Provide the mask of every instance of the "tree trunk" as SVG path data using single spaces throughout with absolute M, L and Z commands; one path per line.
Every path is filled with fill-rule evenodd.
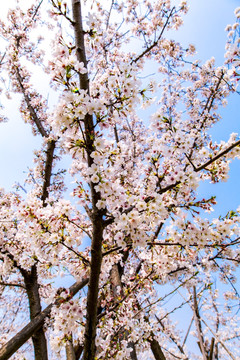
M 74 348 L 71 340 L 68 340 L 66 344 L 66 360 L 76 360 L 76 358 Z
M 39 292 L 38 278 L 37 273 L 37 269 L 36 265 L 33 265 L 30 272 L 26 271 L 22 269 L 21 272 L 23 276 L 29 302 L 30 315 L 30 319 L 32 320 L 41 313 L 41 306 Z M 34 346 L 35 360 L 48 360 L 47 346 L 47 342 L 45 336 L 44 330 L 42 325 L 32 336 L 33 346 Z
M 96 351 L 95 341 L 96 333 L 99 284 L 99 280 L 101 268 L 102 258 L 103 223 L 103 211 L 98 209 L 96 205 L 100 198 L 100 194 L 96 192 L 96 191 L 92 182 L 90 184 L 91 189 L 92 211 L 91 222 L 92 220 L 93 229 L 91 249 L 91 255 L 89 284 L 87 298 L 87 308 L 85 334 L 84 350 L 83 357 L 84 360 L 94 360 Z M 82 22 L 81 4 L 81 0 L 72 0 L 73 25 L 74 27 L 75 39 L 77 58 L 79 62 L 82 62 L 87 70 L 87 63 L 84 40 L 84 34 Z M 89 168 L 93 164 L 93 160 L 90 155 L 94 148 L 94 140 L 95 136 L 92 115 L 86 114 L 84 121 L 85 142 L 88 164 Z M 89 95 L 89 84 L 88 73 L 83 74 L 79 74 L 80 89 L 85 89 Z
M 153 338 L 150 340 L 149 340 L 152 352 L 156 360 L 166 360 L 166 359 L 158 342 L 158 341 Z
M 120 294 L 121 297 L 122 293 L 122 286 L 120 273 L 119 268 L 119 264 L 114 264 L 110 272 L 110 276 L 111 288 L 113 298 L 117 299 Z M 128 348 L 131 348 L 130 356 L 131 360 L 137 360 L 137 355 L 135 345 L 133 341 L 129 341 L 128 344 Z M 124 330 L 124 336 L 127 340 L 128 335 L 128 331 Z

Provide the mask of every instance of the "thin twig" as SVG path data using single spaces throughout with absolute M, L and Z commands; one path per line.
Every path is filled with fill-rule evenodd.
M 131 61 L 131 65 L 133 63 L 137 63 L 138 59 L 139 60 L 151 51 L 157 45 L 161 38 L 168 24 L 174 10 L 175 10 L 175 5 L 171 10 L 170 14 L 169 14 L 165 23 L 157 39 L 157 40 L 154 41 L 153 44 L 143 51 L 139 56 Z

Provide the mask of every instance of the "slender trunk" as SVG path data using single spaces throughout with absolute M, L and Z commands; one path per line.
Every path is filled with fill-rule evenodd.
M 196 288 L 194 285 L 193 290 L 193 308 L 195 320 L 195 324 L 199 341 L 199 347 L 203 357 L 203 360 L 207 360 L 207 350 L 206 348 L 202 330 L 201 319 L 198 306 L 197 297 Z
M 86 322 L 84 347 L 83 360 L 94 360 L 96 351 L 95 340 L 96 336 L 97 318 L 99 283 L 102 259 L 103 224 L 103 211 L 101 211 L 95 206 L 100 198 L 100 194 L 96 192 L 93 183 L 90 183 L 91 190 L 92 210 L 91 218 L 93 229 L 91 249 L 91 255 L 89 284 L 87 297 Z M 85 68 L 87 68 L 87 63 L 84 39 L 84 34 L 82 22 L 81 4 L 81 0 L 72 0 L 73 26 L 74 27 L 76 51 L 78 61 L 84 63 Z M 94 140 L 95 136 L 92 115 L 86 114 L 84 121 L 85 145 L 88 163 L 89 168 L 93 164 L 93 160 L 90 156 L 94 148 Z M 90 95 L 88 73 L 84 74 L 79 74 L 80 88 L 87 91 Z
M 208 360 L 213 360 L 214 352 L 215 339 L 216 338 L 212 337 L 211 342 L 210 349 L 209 353 Z
M 87 310 L 86 323 L 85 334 L 84 351 L 83 360 L 94 360 L 95 358 L 96 348 L 95 344 L 97 321 L 98 293 L 99 291 L 99 280 L 101 268 L 102 258 L 102 238 L 103 230 L 102 221 L 101 217 L 96 217 L 93 222 L 93 233 L 91 251 L 91 271 L 89 280 L 89 284 L 87 298 Z
M 128 348 L 131 348 L 130 356 L 131 360 L 138 360 L 137 356 L 136 347 L 134 343 L 135 342 L 130 341 L 132 342 L 128 342 Z
M 113 298 L 117 299 L 121 293 L 122 296 L 122 287 L 121 278 L 119 270 L 119 264 L 114 264 L 110 272 L 110 276 L 111 288 Z M 128 344 L 128 348 L 131 348 L 130 356 L 131 360 L 137 360 L 137 356 L 136 349 L 135 345 L 133 341 L 129 341 Z M 124 330 L 124 336 L 127 340 L 129 334 L 128 331 Z
M 155 338 L 153 336 L 151 340 L 149 340 L 151 348 L 153 354 L 155 359 L 158 360 L 166 360 L 166 358 L 163 353 L 161 348 L 157 340 L 153 339 Z M 154 336 L 153 333 L 152 335 Z
M 76 360 L 79 360 L 82 354 L 83 350 L 83 347 L 80 343 L 75 346 L 74 347 L 75 356 Z
M 66 360 L 76 360 L 76 358 L 74 348 L 71 340 L 68 340 L 66 344 Z
M 120 276 L 119 271 L 118 264 L 114 264 L 111 269 L 110 274 L 111 290 L 113 298 L 117 298 L 121 293 L 122 295 L 122 285 Z
M 41 306 L 39 292 L 38 278 L 37 273 L 37 269 L 36 265 L 33 265 L 30 272 L 23 270 L 21 272 L 23 276 L 29 302 L 30 314 L 30 319 L 32 320 L 41 313 Z M 47 343 L 43 327 L 39 328 L 32 336 L 33 346 L 34 346 L 35 360 L 48 360 Z

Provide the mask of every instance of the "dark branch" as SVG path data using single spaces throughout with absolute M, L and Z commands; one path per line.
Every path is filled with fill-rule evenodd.
M 196 330 L 197 328 L 197 333 L 199 341 L 199 345 L 203 358 L 203 360 L 207 360 L 207 351 L 205 347 L 205 344 L 203 336 L 201 321 L 197 300 L 196 288 L 194 285 L 193 290 L 193 308 L 195 320 Z
M 52 307 L 61 303 L 62 299 L 58 298 L 51 304 L 46 308 L 30 322 L 19 332 L 3 346 L 0 350 L 0 360 L 6 360 L 10 358 L 24 343 L 28 341 L 28 340 L 38 329 L 42 327 L 46 318 L 50 315 Z M 84 279 L 83 281 L 77 282 L 70 287 L 69 290 L 70 297 L 65 301 L 67 301 L 75 295 L 88 283 L 88 279 Z
M 1 281 L 0 284 L 0 286 L 9 287 L 19 287 L 25 289 L 26 289 L 24 285 L 16 283 L 6 283 Z
M 93 182 L 90 183 L 92 206 L 91 219 L 93 227 L 92 236 L 91 250 L 90 275 L 88 288 L 86 316 L 85 337 L 83 359 L 86 360 L 92 360 L 95 358 L 96 348 L 95 343 L 97 323 L 98 298 L 100 274 L 102 261 L 102 250 L 103 232 L 104 228 L 103 223 L 103 211 L 98 209 L 96 205 L 100 197 L 100 193 L 96 192 Z M 77 61 L 82 62 L 87 70 L 87 62 L 84 39 L 84 33 L 82 21 L 81 4 L 81 0 L 72 0 L 72 9 L 73 23 L 75 38 L 75 43 L 77 54 Z M 94 148 L 94 142 L 95 136 L 93 120 L 93 116 L 89 114 L 86 114 L 84 121 L 85 140 L 88 164 L 89 168 L 92 165 L 93 161 L 92 157 L 90 156 Z M 80 88 L 87 91 L 90 95 L 88 72 L 84 74 L 79 73 Z
M 152 334 L 152 339 L 149 338 L 148 340 L 150 344 L 151 348 L 153 354 L 155 359 L 158 360 L 166 360 L 166 358 L 158 342 L 154 337 L 154 334 Z
M 209 170 L 205 168 L 210 165 L 214 162 L 228 153 L 234 148 L 238 146 L 240 146 L 240 140 L 238 140 L 227 148 L 219 153 L 211 159 L 202 165 L 196 168 L 195 166 L 194 168 L 195 172 L 199 172 L 203 169 Z
M 19 68 L 16 67 L 15 69 L 16 73 L 16 76 L 22 93 L 24 97 L 24 99 L 27 105 L 27 107 L 32 119 L 37 127 L 39 132 L 42 136 L 47 138 L 48 136 L 48 134 L 44 128 L 41 121 L 38 116 L 34 108 L 31 104 L 31 100 L 25 89 L 23 85 L 23 79 L 20 74 Z
M 172 15 L 174 10 L 175 10 L 175 8 L 174 6 L 171 10 L 170 14 L 169 14 L 163 27 L 157 39 L 157 40 L 154 41 L 151 46 L 147 47 L 147 49 L 141 53 L 138 57 L 132 60 L 132 63 L 135 63 L 147 54 L 155 47 L 156 47 L 161 39 L 164 32 L 167 26 Z
M 46 205 L 45 202 L 49 195 L 49 191 L 48 189 L 50 185 L 51 175 L 52 177 L 52 171 L 54 156 L 54 151 L 56 147 L 56 141 L 54 140 L 50 140 L 47 145 L 46 155 L 46 159 L 44 173 L 44 179 L 42 193 L 41 200 L 43 201 L 44 205 Z

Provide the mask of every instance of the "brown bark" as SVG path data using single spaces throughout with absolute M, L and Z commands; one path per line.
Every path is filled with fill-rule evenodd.
M 74 348 L 71 340 L 68 340 L 66 344 L 66 360 L 76 360 L 76 358 Z
M 76 360 L 79 360 L 83 351 L 83 346 L 80 344 L 76 344 L 78 345 L 74 346 L 74 349 Z
M 132 341 L 128 343 L 128 347 L 131 348 L 130 356 L 131 360 L 138 360 L 137 356 L 136 349 L 134 342 L 132 342 Z
M 224 150 L 220 152 L 215 156 L 205 163 L 198 167 L 193 166 L 195 172 L 198 172 L 204 169 L 207 170 L 206 168 L 214 162 L 220 158 L 221 158 L 233 149 L 239 146 L 240 146 L 240 140 L 237 141 Z
M 53 163 L 54 157 L 54 153 L 56 146 L 56 141 L 52 140 L 51 140 L 49 141 L 48 141 L 46 153 L 46 159 L 44 173 L 44 179 L 42 192 L 42 196 L 41 198 L 45 206 L 46 204 L 45 202 L 48 197 L 49 193 L 48 188 L 49 188 L 52 174 Z
M 150 45 L 139 55 L 134 59 L 133 58 L 132 63 L 136 63 L 145 56 L 149 54 L 159 43 L 159 42 L 161 39 L 166 28 L 169 23 L 171 17 L 175 9 L 175 7 L 173 7 L 170 12 L 162 29 L 157 39 Z
M 120 268 L 119 264 L 114 264 L 110 272 L 110 276 L 111 288 L 113 298 L 117 299 L 120 296 L 118 295 L 122 296 L 122 287 L 120 271 L 119 266 Z M 128 342 L 128 347 L 132 349 L 131 350 L 130 354 L 131 360 L 137 360 L 137 355 L 135 345 L 133 341 L 129 341 L 131 342 Z M 124 333 L 126 339 L 128 336 L 128 331 L 125 330 Z
M 38 130 L 41 135 L 46 138 L 48 137 L 48 134 L 44 128 L 42 124 L 42 122 L 39 118 L 37 113 L 34 108 L 31 104 L 31 99 L 30 97 L 27 93 L 25 88 L 24 87 L 23 83 L 23 79 L 20 74 L 19 68 L 16 67 L 16 75 L 18 83 L 22 93 L 29 112 L 31 117 L 31 118 L 37 127 Z
M 100 194 L 95 191 L 93 183 L 90 183 L 91 190 L 92 210 L 92 214 L 91 218 L 93 229 L 91 248 L 91 256 L 89 284 L 87 298 L 87 308 L 84 349 L 83 358 L 85 360 L 94 360 L 96 349 L 95 342 L 97 322 L 98 295 L 99 289 L 99 280 L 101 268 L 102 258 L 103 223 L 103 211 L 99 211 L 96 206 L 97 202 L 100 198 Z M 81 4 L 81 0 L 72 0 L 73 26 L 74 27 L 75 41 L 77 56 L 78 61 L 84 63 L 85 68 L 87 68 L 87 63 L 84 40 L 84 33 L 82 23 Z M 95 135 L 94 132 L 93 119 L 92 115 L 86 114 L 84 121 L 85 145 L 87 154 L 88 164 L 89 168 L 92 164 L 93 160 L 90 155 L 94 148 L 94 139 Z M 88 73 L 83 74 L 79 74 L 80 88 L 87 91 L 89 94 L 89 84 Z
M 212 337 L 211 342 L 210 349 L 209 353 L 208 360 L 213 360 L 214 352 L 215 339 L 216 338 Z
M 39 330 L 43 325 L 46 318 L 50 315 L 52 307 L 59 304 L 59 299 L 56 299 L 56 301 L 50 305 L 41 312 L 30 322 L 19 332 L 4 345 L 0 350 L 0 360 L 6 360 L 10 358 L 22 345 L 28 341 L 31 336 Z M 79 291 L 88 283 L 88 278 L 80 282 L 77 282 L 69 288 L 69 293 L 73 296 Z
M 181 353 L 185 356 L 184 359 L 187 360 L 188 360 L 187 356 L 186 355 L 183 348 L 178 342 L 176 338 L 171 333 L 169 334 L 168 335 L 168 336 L 171 340 L 178 348 Z M 156 318 L 158 322 L 161 326 L 163 329 L 164 331 L 165 329 L 165 327 L 162 320 L 160 319 L 155 315 Z
M 154 356 L 156 360 L 166 360 L 166 359 L 159 344 L 157 340 L 153 339 L 155 338 L 153 336 L 152 339 L 147 340 L 150 342 L 151 349 Z
M 41 303 L 38 288 L 39 287 L 38 282 L 37 269 L 36 264 L 32 266 L 30 271 L 26 271 L 22 269 L 20 269 L 22 275 L 24 279 L 27 294 L 29 302 L 30 314 L 30 319 L 33 320 L 41 311 Z M 50 185 L 55 146 L 56 146 L 56 141 L 52 140 L 49 140 L 47 146 L 45 167 L 43 183 L 42 196 L 41 198 L 45 207 L 46 203 L 45 202 L 49 194 L 48 189 Z M 20 88 L 31 117 L 37 128 L 39 132 L 44 138 L 48 138 L 49 134 L 45 129 L 40 118 L 31 103 L 31 99 L 26 90 L 23 84 L 23 79 L 20 74 L 19 68 L 16 68 L 16 75 L 18 82 Z M 33 347 L 34 345 L 35 360 L 48 360 L 47 346 L 47 342 L 44 331 L 43 327 L 41 327 L 32 335 Z M 35 16 L 42 2 L 41 0 L 35 12 Z
M 28 271 L 21 269 L 20 270 L 23 277 L 29 302 L 30 315 L 30 319 L 33 320 L 41 311 L 41 302 L 39 292 L 39 288 L 37 270 L 37 266 L 36 264 L 32 266 L 30 271 Z M 49 195 L 48 188 L 50 186 L 50 182 L 52 173 L 52 168 L 55 146 L 57 141 L 49 141 L 47 147 L 45 167 L 44 180 L 43 184 L 42 197 L 43 205 L 46 206 L 45 202 Z M 32 335 L 33 347 L 34 345 L 35 360 L 48 360 L 47 343 L 43 327 L 41 327 Z
M 23 276 L 27 294 L 29 302 L 30 315 L 30 319 L 33 320 L 36 316 L 40 314 L 41 310 L 41 305 L 39 292 L 39 288 L 37 272 L 37 268 L 36 264 L 32 266 L 31 271 L 26 271 L 22 269 L 21 272 Z M 39 328 L 32 336 L 33 346 L 34 346 L 35 360 L 47 360 L 48 358 L 47 348 L 47 344 L 44 332 L 43 327 Z
M 202 328 L 201 323 L 201 319 L 198 306 L 197 299 L 196 288 L 194 285 L 193 290 L 193 309 L 194 313 L 195 323 L 196 328 L 199 341 L 199 347 L 201 351 L 203 358 L 203 360 L 207 360 L 207 350 L 205 346 L 205 342 L 203 336 Z
M 41 311 L 41 306 L 39 292 L 39 288 L 36 264 L 32 266 L 30 271 L 25 270 L 19 265 L 17 263 L 12 254 L 5 251 L 0 251 L 3 253 L 7 253 L 8 258 L 12 260 L 13 264 L 20 272 L 23 277 L 25 288 L 27 295 L 29 303 L 30 319 L 33 320 L 37 316 L 38 316 Z M 43 323 L 37 328 L 35 333 L 34 330 L 31 334 L 33 343 L 35 356 L 35 360 L 48 360 L 47 351 L 47 342 L 45 336 L 44 331 L 42 327 Z M 3 346 L 0 350 L 0 359 L 7 359 L 6 352 L 12 351 L 11 345 L 9 350 L 8 348 L 8 344 L 11 343 L 11 339 L 7 344 Z M 18 347 L 12 352 L 10 356 L 22 345 L 29 339 L 27 339 Z M 17 344 L 18 343 L 18 339 L 16 339 Z M 14 342 L 12 345 L 15 346 Z M 1 358 L 2 354 L 3 358 Z
M 80 0 L 72 0 L 73 22 L 76 50 L 77 55 L 77 59 L 79 62 L 83 62 L 85 68 L 87 69 L 87 62 L 85 49 L 84 36 L 84 32 L 82 23 L 81 2 Z M 88 164 L 90 167 L 92 163 L 92 159 L 89 154 L 93 151 L 94 132 L 93 119 L 92 115 L 88 114 L 84 118 L 85 135 L 86 147 L 88 158 Z M 80 88 L 87 91 L 88 94 L 90 94 L 88 72 L 84 74 L 79 73 L 79 78 Z
M 122 285 L 120 276 L 118 266 L 118 264 L 114 264 L 110 272 L 110 278 L 111 286 L 112 296 L 116 299 L 121 293 L 122 295 Z
M 87 298 L 87 312 L 86 321 L 85 336 L 84 351 L 83 360 L 94 360 L 95 356 L 96 349 L 95 342 L 97 322 L 98 295 L 99 287 L 99 278 L 101 269 L 102 257 L 102 236 L 103 232 L 102 219 L 99 217 L 97 215 L 93 222 L 93 237 L 91 249 L 91 270 Z

